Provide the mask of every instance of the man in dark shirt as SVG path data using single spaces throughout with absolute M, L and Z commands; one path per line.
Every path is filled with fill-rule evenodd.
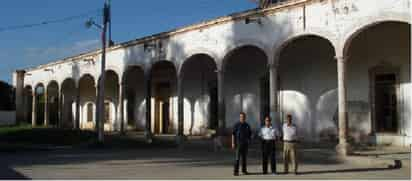
M 248 146 L 251 140 L 252 131 L 249 125 L 246 121 L 246 114 L 243 112 L 241 112 L 239 122 L 235 124 L 233 128 L 232 139 L 232 149 L 235 149 L 236 153 L 235 157 L 234 170 L 234 175 L 237 176 L 239 175 L 239 163 L 240 157 L 242 160 L 242 173 L 246 175 L 247 175 L 247 164 L 246 160 L 247 158 Z

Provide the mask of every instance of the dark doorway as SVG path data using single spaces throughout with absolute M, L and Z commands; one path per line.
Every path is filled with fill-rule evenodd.
M 395 133 L 398 131 L 397 110 L 396 78 L 396 74 L 390 73 L 385 74 L 379 74 L 375 75 L 375 116 L 376 126 L 377 132 L 390 132 Z
M 155 113 L 156 111 L 155 120 L 155 133 L 158 134 L 165 134 L 169 133 L 169 126 L 170 116 L 169 112 L 170 108 L 169 99 L 171 96 L 170 94 L 171 90 L 171 86 L 169 82 L 161 82 L 156 85 L 156 93 L 157 97 L 155 105 L 156 105 L 156 108 Z
M 209 88 L 210 102 L 209 107 L 210 111 L 209 126 L 210 129 L 217 129 L 218 127 L 218 95 L 217 82 L 216 80 L 209 82 Z
M 162 108 L 162 117 L 163 125 L 162 130 L 163 128 L 162 132 L 165 134 L 169 133 L 168 132 L 170 118 L 169 115 L 169 103 L 170 102 L 166 101 L 164 103 L 163 101 Z

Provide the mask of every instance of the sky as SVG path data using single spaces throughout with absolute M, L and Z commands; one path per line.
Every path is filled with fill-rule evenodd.
M 101 22 L 101 10 L 104 0 L 14 0 L 2 2 L 0 9 L 0 81 L 12 82 L 12 72 L 18 69 L 31 67 L 51 62 L 70 56 L 97 49 L 100 45 L 99 39 L 100 35 L 99 30 L 95 28 L 87 29 L 84 24 L 88 19 L 92 18 L 97 22 Z M 112 14 L 112 39 L 117 43 L 122 42 L 170 30 L 179 27 L 257 7 L 251 0 L 152 0 L 148 1 L 140 0 L 111 0 Z M 70 21 L 21 29 L 12 29 L 8 27 L 39 23 L 68 17 L 77 16 L 77 18 Z

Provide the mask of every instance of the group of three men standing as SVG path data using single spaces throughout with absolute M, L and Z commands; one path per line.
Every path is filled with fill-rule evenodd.
M 297 160 L 296 151 L 297 135 L 297 131 L 296 127 L 292 122 L 292 117 L 289 113 L 287 116 L 286 124 L 285 122 L 282 127 L 282 132 L 272 126 L 271 120 L 269 116 L 265 117 L 264 125 L 258 130 L 258 134 L 262 142 L 261 148 L 262 150 L 262 164 L 263 174 L 268 174 L 268 161 L 270 157 L 271 163 L 271 168 L 272 174 L 276 174 L 276 140 L 282 140 L 283 142 L 284 173 L 288 173 L 289 163 L 291 161 L 294 168 L 294 173 L 297 174 Z M 239 163 L 242 159 L 242 174 L 248 174 L 247 169 L 247 158 L 248 148 L 252 138 L 252 133 L 250 125 L 246 121 L 246 114 L 243 112 L 241 112 L 239 122 L 234 125 L 232 135 L 232 147 L 236 152 L 235 156 L 234 171 L 234 175 L 237 176 L 239 175 Z

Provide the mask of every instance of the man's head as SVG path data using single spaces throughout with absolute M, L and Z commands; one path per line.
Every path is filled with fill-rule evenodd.
M 266 116 L 265 119 L 265 125 L 266 127 L 270 127 L 271 125 L 271 118 L 268 116 Z
M 288 125 L 292 124 L 292 116 L 293 115 L 289 114 L 288 113 L 287 117 L 286 121 L 287 119 L 287 123 Z
M 246 114 L 244 112 L 240 112 L 240 119 L 239 119 L 241 123 L 244 123 L 246 120 Z

